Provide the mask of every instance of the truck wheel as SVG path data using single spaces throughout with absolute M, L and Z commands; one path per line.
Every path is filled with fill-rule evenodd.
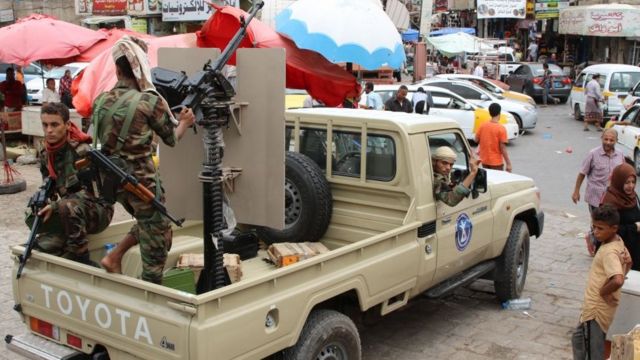
M 356 326 L 350 318 L 343 314 L 333 310 L 323 310 L 312 311 L 304 326 L 298 342 L 292 347 L 284 350 L 284 360 L 307 360 L 311 359 L 322 360 L 357 360 L 361 359 L 361 345 L 359 335 Z
M 268 244 L 279 242 L 289 242 L 318 241 L 325 233 L 330 221 L 332 212 L 332 198 L 329 184 L 323 172 L 313 160 L 301 153 L 287 152 L 285 167 L 285 228 L 280 230 L 264 227 L 258 228 L 258 234 L 263 241 Z
M 525 283 L 528 266 L 529 250 L 529 233 L 526 224 L 520 220 L 514 220 L 504 249 L 497 262 L 497 266 L 495 271 L 494 284 L 497 297 L 501 301 L 505 301 L 519 298 L 522 293 Z

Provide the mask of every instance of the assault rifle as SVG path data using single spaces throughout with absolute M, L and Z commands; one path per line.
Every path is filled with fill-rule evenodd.
M 30 199 L 28 205 L 31 209 L 32 213 L 35 217 L 35 218 L 31 227 L 31 231 L 23 254 L 19 256 L 19 265 L 15 279 L 19 279 L 26 263 L 31 254 L 36 242 L 36 237 L 44 216 L 38 215 L 38 212 L 46 206 L 49 199 L 54 188 L 54 181 L 51 177 L 47 177 L 39 189 Z
M 196 118 L 196 123 L 200 125 L 207 114 L 203 113 L 202 102 L 213 98 L 218 101 L 231 99 L 235 94 L 234 88 L 222 72 L 222 68 L 239 46 L 246 33 L 247 26 L 256 14 L 263 6 L 265 2 L 259 1 L 253 5 L 246 20 L 241 16 L 240 21 L 240 28 L 213 64 L 209 61 L 205 64 L 202 70 L 189 77 L 183 72 L 179 72 L 157 67 L 151 70 L 152 81 L 158 91 L 167 101 L 174 113 L 179 112 L 183 107 L 191 108 Z M 226 111 L 225 107 L 217 109 Z
M 112 177 L 116 185 L 133 194 L 146 203 L 149 203 L 158 211 L 178 226 L 182 226 L 184 219 L 177 219 L 167 212 L 166 208 L 161 202 L 157 200 L 152 192 L 144 186 L 133 176 L 128 174 L 112 161 L 104 154 L 99 150 L 93 149 L 88 152 L 88 157 L 77 161 L 74 166 L 78 169 L 87 167 L 91 163 L 100 169 L 105 171 L 107 177 Z

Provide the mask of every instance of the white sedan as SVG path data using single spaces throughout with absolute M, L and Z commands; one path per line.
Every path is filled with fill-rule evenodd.
M 494 102 L 499 104 L 505 112 L 511 113 L 515 118 L 520 130 L 528 130 L 536 128 L 538 118 L 536 107 L 519 101 L 508 99 L 496 93 L 489 92 L 470 82 L 465 80 L 456 80 L 440 78 L 436 77 L 423 81 L 422 84 L 432 86 L 442 87 L 453 92 L 478 105 L 488 108 L 490 104 Z
M 479 105 L 473 103 L 446 89 L 437 87 L 423 86 L 423 89 L 430 92 L 434 101 L 434 106 L 429 110 L 429 115 L 436 115 L 449 118 L 454 120 L 459 124 L 468 140 L 473 141 L 475 137 L 475 132 L 480 125 L 491 118 L 487 109 Z M 518 137 L 519 132 L 517 123 L 514 117 L 510 113 L 502 111 L 500 123 L 505 127 L 508 139 L 512 140 Z M 400 85 L 375 85 L 374 92 L 379 93 L 384 103 L 394 96 Z M 410 85 L 407 97 L 410 101 L 417 90 L 418 86 Z M 366 103 L 366 94 L 362 94 L 360 104 Z

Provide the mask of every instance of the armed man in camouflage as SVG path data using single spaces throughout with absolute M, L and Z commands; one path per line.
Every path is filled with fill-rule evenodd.
M 44 178 L 50 177 L 55 180 L 55 199 L 40 211 L 39 215 L 43 216 L 44 223 L 39 232 L 36 249 L 79 262 L 93 265 L 90 260 L 86 235 L 99 233 L 109 225 L 113 215 L 113 205 L 97 197 L 94 191 L 94 179 L 91 175 L 78 172 L 74 166 L 76 160 L 83 158 L 90 147 L 91 137 L 81 131 L 69 119 L 69 109 L 62 103 L 46 103 L 41 110 L 41 120 L 45 137 L 45 148 L 41 154 L 41 172 Z M 33 219 L 32 215 L 27 218 L 27 223 L 32 223 Z
M 457 158 L 456 153 L 450 148 L 446 146 L 438 147 L 432 155 L 434 175 L 434 181 L 433 186 L 435 198 L 450 206 L 455 206 L 463 200 L 470 192 L 471 187 L 478 171 L 479 161 L 475 159 L 471 159 L 469 173 L 460 184 L 452 184 L 450 177 L 451 169 Z
M 117 84 L 111 91 L 101 94 L 94 103 L 92 119 L 96 138 L 103 144 L 101 150 L 115 162 L 120 163 L 124 170 L 134 176 L 143 185 L 156 194 L 156 198 L 164 203 L 164 196 L 158 173 L 152 158 L 154 132 L 167 146 L 174 146 L 177 141 L 194 122 L 195 118 L 190 109 L 184 109 L 179 115 L 179 122 L 176 121 L 165 100 L 156 92 L 151 80 L 150 71 L 146 54 L 146 43 L 136 38 L 125 36 L 114 45 L 112 53 L 116 66 Z M 118 246 L 100 261 L 102 265 L 109 272 L 121 273 L 121 258 L 132 245 L 139 244 L 142 258 L 142 280 L 161 284 L 163 270 L 172 241 L 172 230 L 169 221 L 150 204 L 144 202 L 134 195 L 119 188 L 116 193 L 116 199 L 138 221 Z

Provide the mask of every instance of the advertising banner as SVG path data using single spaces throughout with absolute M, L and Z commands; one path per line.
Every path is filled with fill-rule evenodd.
M 141 16 L 157 14 L 161 14 L 162 10 L 162 0 L 128 0 L 128 7 L 127 14 L 135 16 Z
M 127 0 L 93 0 L 93 8 L 92 15 L 125 15 L 127 11 Z
M 564 9 L 569 7 L 569 1 L 547 0 L 536 0 L 535 9 L 535 16 L 536 20 L 550 19 L 559 18 L 559 14 L 560 10 Z
M 239 0 L 210 1 L 204 0 L 162 0 L 162 17 L 163 21 L 203 21 L 209 18 L 213 14 L 214 10 L 208 3 L 214 3 L 217 5 L 227 5 L 237 7 L 239 7 Z
M 597 7 L 585 6 L 570 7 L 561 11 L 559 19 L 559 33 L 589 36 L 624 37 L 636 37 L 640 36 L 640 8 L 620 6 L 617 10 L 615 6 L 610 9 L 605 9 Z
M 507 18 L 515 18 L 524 19 L 526 15 L 526 4 L 527 0 L 477 0 L 477 15 L 478 19 Z

